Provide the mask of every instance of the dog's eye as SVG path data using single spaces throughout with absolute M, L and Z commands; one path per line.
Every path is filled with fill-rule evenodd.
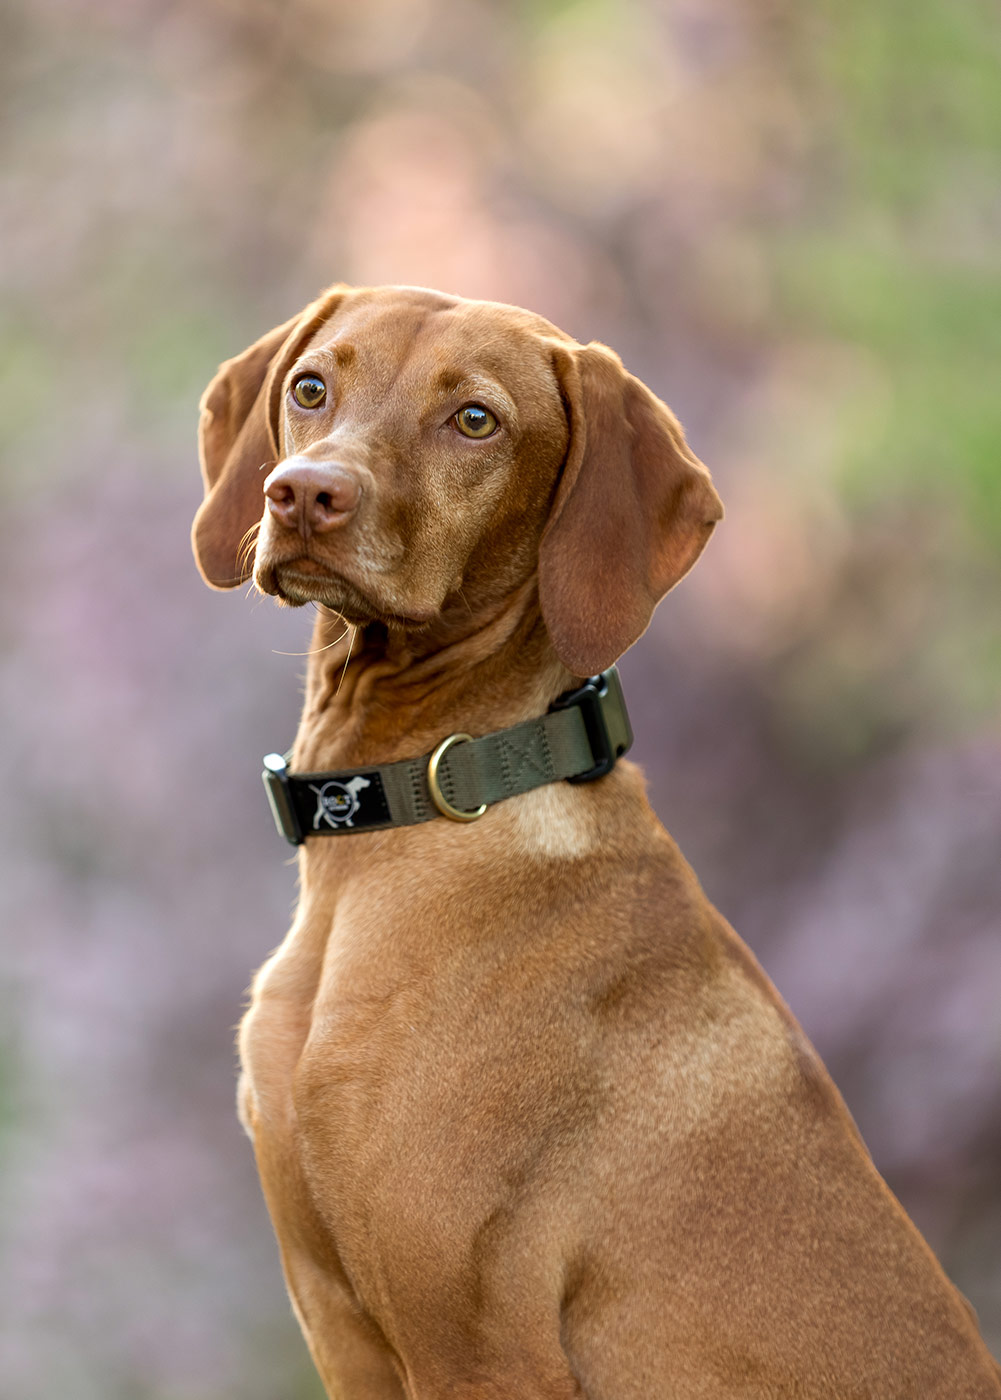
M 326 387 L 323 381 L 317 376 L 313 374 L 304 374 L 297 378 L 292 385 L 291 391 L 294 399 L 302 407 L 309 409 L 317 408 L 323 401 L 326 395 Z
M 497 421 L 494 415 L 487 409 L 481 405 L 471 404 L 460 410 L 454 417 L 454 421 L 460 432 L 470 438 L 484 438 L 490 435 L 497 427 Z

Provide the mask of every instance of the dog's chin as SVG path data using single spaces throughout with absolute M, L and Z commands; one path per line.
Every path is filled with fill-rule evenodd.
M 405 617 L 386 611 L 347 580 L 311 559 L 297 559 L 259 568 L 255 575 L 256 586 L 263 592 L 275 597 L 282 604 L 296 608 L 309 603 L 321 604 L 355 626 L 364 626 L 376 622 L 423 626 L 425 619 Z
M 350 582 L 309 560 L 303 559 L 275 565 L 258 571 L 256 582 L 261 591 L 269 594 L 285 605 L 297 607 L 312 603 L 321 604 L 353 623 L 366 623 L 378 617 L 378 611 Z

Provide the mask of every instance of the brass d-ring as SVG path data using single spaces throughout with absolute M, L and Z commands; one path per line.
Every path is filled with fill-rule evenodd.
M 457 743 L 471 740 L 473 736 L 463 733 L 455 733 L 442 740 L 430 756 L 427 768 L 427 781 L 432 801 L 437 810 L 444 816 L 452 820 L 462 822 L 471 822 L 482 816 L 487 809 L 487 804 L 481 804 L 476 810 L 464 811 L 453 806 L 443 794 L 438 775 L 442 759 L 451 746 Z

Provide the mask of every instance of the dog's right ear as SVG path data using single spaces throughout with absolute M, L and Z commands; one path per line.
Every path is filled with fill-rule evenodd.
M 210 586 L 220 589 L 233 588 L 252 574 L 253 534 L 264 509 L 263 482 L 281 454 L 278 438 L 281 388 L 287 369 L 320 325 L 333 313 L 346 288 L 339 286 L 330 289 L 293 319 L 272 330 L 239 355 L 222 364 L 200 400 L 199 454 L 206 495 L 194 519 L 191 543 L 200 572 Z

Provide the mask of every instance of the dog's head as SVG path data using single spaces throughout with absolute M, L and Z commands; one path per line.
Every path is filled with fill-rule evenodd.
M 252 575 L 259 589 L 293 605 L 318 600 L 356 624 L 378 620 L 400 627 L 425 627 L 456 602 L 472 612 L 496 604 L 538 572 L 540 607 L 557 653 L 569 670 L 580 677 L 608 667 L 645 630 L 657 601 L 692 567 L 723 511 L 706 469 L 691 453 L 673 413 L 600 344 L 581 346 L 546 321 L 521 309 L 404 287 L 353 289 L 336 287 L 220 368 L 201 400 L 200 451 L 206 495 L 194 522 L 193 545 L 201 573 L 213 587 L 231 588 Z

